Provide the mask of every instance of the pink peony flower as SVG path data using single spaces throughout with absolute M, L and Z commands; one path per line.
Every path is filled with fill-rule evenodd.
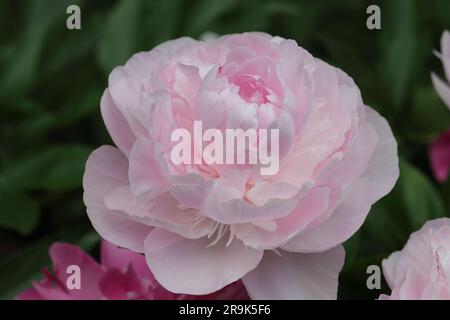
M 392 290 L 391 295 L 381 295 L 379 299 L 388 300 L 437 300 L 450 300 L 450 218 L 442 218 L 427 222 L 419 231 L 413 233 L 403 249 L 392 254 L 382 262 L 384 276 L 389 286 Z
M 174 293 L 207 294 L 242 278 L 250 297 L 256 299 L 336 299 L 338 276 L 344 262 L 343 242 L 356 232 L 363 222 L 372 204 L 391 190 L 399 174 L 396 142 L 387 122 L 376 112 L 363 104 L 359 90 L 351 78 L 342 71 L 312 56 L 293 41 L 257 32 L 224 36 L 205 42 L 182 38 L 164 43 L 150 51 L 136 54 L 124 65 L 113 70 L 101 102 L 102 115 L 108 130 L 117 147 L 103 146 L 93 152 L 87 161 L 84 179 L 84 200 L 90 220 L 100 235 L 114 244 L 145 254 L 148 265 L 162 286 Z M 203 129 L 279 129 L 279 170 L 273 175 L 261 175 L 261 164 L 175 164 L 170 157 L 174 143 L 170 137 L 177 127 L 193 132 L 194 122 L 201 121 Z M 193 157 L 201 161 L 198 144 L 194 143 Z
M 159 285 L 148 268 L 143 255 L 137 254 L 126 249 L 119 248 L 106 241 L 102 241 L 101 248 L 101 265 L 79 248 L 73 245 L 64 243 L 55 243 L 51 246 L 49 251 L 53 264 L 53 273 L 44 268 L 44 279 L 33 283 L 32 287 L 26 290 L 16 297 L 20 300 L 76 300 L 107 299 L 114 300 L 137 299 L 162 300 L 198 300 L 203 299 L 226 300 L 240 300 L 249 299 L 242 282 L 236 282 L 212 294 L 203 296 L 180 295 L 169 292 Z M 81 289 L 68 289 L 66 282 L 69 276 L 66 269 L 73 264 L 80 268 Z
M 429 157 L 433 173 L 438 181 L 443 182 L 447 179 L 450 168 L 450 129 L 449 129 L 438 137 L 429 148 Z M 446 30 L 441 37 L 441 54 L 438 54 L 443 64 L 447 81 L 450 81 L 450 33 Z M 432 73 L 432 80 L 435 88 L 441 98 L 448 108 L 450 108 L 450 87 L 434 73 Z

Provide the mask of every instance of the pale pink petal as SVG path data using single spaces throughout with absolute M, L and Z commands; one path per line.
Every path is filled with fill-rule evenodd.
M 145 242 L 146 258 L 151 270 L 160 284 L 168 290 L 175 293 L 198 294 L 209 294 L 239 279 L 257 265 L 261 259 L 263 252 L 244 246 L 241 241 L 235 239 L 226 247 L 228 236 L 212 246 L 208 246 L 214 239 L 203 238 L 196 240 L 188 240 L 159 228 L 155 228 L 149 235 Z
M 128 248 L 134 251 L 143 252 L 143 242 L 152 227 L 133 221 L 126 213 L 108 209 L 105 204 L 105 197 L 117 188 L 122 186 L 128 184 L 128 161 L 124 154 L 114 147 L 107 146 L 103 146 L 93 152 L 87 161 L 83 182 L 84 194 L 83 196 L 87 211 L 88 216 L 97 232 L 105 239 L 117 245 Z
M 278 130 L 279 134 L 279 161 L 280 165 L 283 160 L 289 155 L 292 149 L 294 144 L 295 132 L 295 126 L 292 117 L 286 112 L 282 112 L 278 118 L 278 119 L 271 123 L 268 128 L 268 132 L 270 135 L 271 130 Z M 270 138 L 269 142 L 268 146 L 270 146 Z
M 167 230 L 178 234 L 189 239 L 196 239 L 207 235 L 214 226 L 214 222 L 210 219 L 196 215 L 196 210 L 183 210 L 171 194 L 165 193 L 154 200 L 147 210 L 150 215 L 152 216 L 134 217 L 136 220 L 149 225 L 161 227 Z
M 162 194 L 167 190 L 169 183 L 166 177 L 167 171 L 167 164 L 163 158 L 158 144 L 153 143 L 150 139 L 139 139 L 134 145 L 129 156 L 129 176 L 131 189 L 139 203 L 145 207 L 149 206 L 155 198 Z
M 121 112 L 117 107 L 111 97 L 111 95 L 108 89 L 106 89 L 102 97 L 101 102 L 101 110 L 102 116 L 108 131 L 110 135 L 114 142 L 123 153 L 128 155 L 136 139 L 135 135 L 131 130 L 129 125 L 125 118 Z
M 395 287 L 396 271 L 397 266 L 399 261 L 401 257 L 401 251 L 397 251 L 393 253 L 386 259 L 383 259 L 382 264 L 383 272 L 385 279 L 389 286 L 389 287 L 393 288 Z
M 280 299 L 299 300 L 309 300 L 313 299 L 330 300 L 337 298 L 338 282 L 339 273 L 343 266 L 345 258 L 345 252 L 342 245 L 325 252 L 304 254 L 287 252 L 282 250 L 277 253 L 270 251 L 266 251 L 262 260 L 256 268 L 243 277 L 244 284 L 251 298 L 258 300 Z
M 363 176 L 367 180 L 368 186 L 369 198 L 372 204 L 377 201 L 392 190 L 399 176 L 399 170 L 397 150 L 397 143 L 388 122 L 370 107 L 366 107 L 366 121 L 375 129 L 378 136 L 378 142 L 372 157 Z
M 287 197 L 281 196 L 278 198 L 270 198 L 260 206 L 248 202 L 233 188 L 227 187 L 216 180 L 208 184 L 208 192 L 202 204 L 200 211 L 202 214 L 218 222 L 229 224 L 257 221 L 279 218 L 288 215 L 297 205 L 301 195 L 299 189 L 289 193 Z
M 352 183 L 360 177 L 367 171 L 370 161 L 375 155 L 376 148 L 379 142 L 379 138 L 374 128 L 369 125 L 362 125 L 356 133 L 356 137 L 351 149 L 343 160 L 332 161 L 325 167 L 318 179 L 318 184 L 339 185 L 346 185 Z
M 329 205 L 330 191 L 328 187 L 323 186 L 321 187 L 317 187 L 302 195 L 297 207 L 287 216 L 274 220 L 276 232 L 262 228 L 254 227 L 248 232 L 237 232 L 236 235 L 245 242 L 244 243 L 252 247 L 260 249 L 272 249 L 277 247 L 293 238 L 298 232 L 302 232 L 308 225 L 312 221 L 326 211 Z
M 126 185 L 115 188 L 111 193 L 110 193 L 105 196 L 104 201 L 105 206 L 109 209 L 113 211 L 118 211 L 123 212 L 133 217 L 148 218 L 148 222 L 152 221 L 151 220 L 151 216 L 149 210 L 144 208 L 140 207 L 135 198 L 131 190 L 130 186 Z
M 110 84 L 108 88 L 112 100 L 120 111 L 128 123 L 130 128 L 135 136 L 139 136 L 145 133 L 135 120 L 134 122 L 132 117 L 139 109 L 141 98 L 140 80 L 132 78 L 124 78 L 119 80 L 113 85 Z
M 283 249 L 294 252 L 322 252 L 334 247 L 348 239 L 359 229 L 370 209 L 371 203 L 368 197 L 368 184 L 365 180 L 361 180 L 346 191 L 347 194 L 342 201 L 333 212 L 330 218 L 318 226 L 312 229 L 298 235 L 286 244 L 282 246 Z
M 270 183 L 266 181 L 259 181 L 246 193 L 246 197 L 253 203 L 258 206 L 263 206 L 268 200 L 273 199 L 284 199 L 286 200 L 296 195 L 299 191 L 296 187 L 290 184 L 281 182 L 280 183 L 274 182 L 275 183 Z
M 169 191 L 170 193 L 181 206 L 198 209 L 201 205 L 206 194 L 206 185 L 205 181 L 201 175 L 192 173 L 187 175 L 181 176 L 173 176 L 171 180 L 171 185 Z
M 122 186 L 117 188 L 105 197 L 105 206 L 112 211 L 125 213 L 134 221 L 150 226 L 155 226 L 162 227 L 172 232 L 174 232 L 188 238 L 198 238 L 208 234 L 213 225 L 212 221 L 208 219 L 203 219 L 199 222 L 194 211 L 186 212 L 182 210 L 179 204 L 171 194 L 167 193 L 160 195 L 147 205 L 148 207 L 144 209 L 136 200 L 129 186 Z

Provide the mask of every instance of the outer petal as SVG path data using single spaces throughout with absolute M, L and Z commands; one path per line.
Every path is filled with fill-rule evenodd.
M 128 248 L 134 251 L 143 252 L 143 243 L 145 238 L 152 228 L 152 227 L 134 221 L 123 212 L 108 209 L 105 205 L 104 200 L 106 196 L 119 187 L 128 184 L 128 161 L 124 154 L 115 148 L 110 146 L 103 146 L 94 151 L 87 160 L 85 172 L 83 179 L 84 197 L 84 202 L 87 208 L 87 214 L 97 232 L 105 239 L 119 246 Z
M 345 258 L 345 251 L 341 245 L 328 251 L 322 253 L 306 254 L 292 253 L 281 251 L 279 255 L 270 251 L 266 251 L 263 258 L 258 267 L 243 277 L 243 281 L 248 293 L 252 299 L 324 299 L 329 300 L 337 298 L 338 280 L 339 273 L 343 266 Z
M 101 102 L 101 110 L 102 116 L 108 131 L 114 142 L 123 153 L 128 154 L 130 151 L 136 139 L 136 138 L 124 116 L 119 110 L 112 99 L 109 89 L 106 89 L 102 97 Z
M 399 176 L 399 171 L 397 147 L 397 143 L 387 121 L 374 110 L 370 107 L 366 107 L 366 120 L 376 131 L 379 137 L 378 142 L 367 169 L 364 174 L 363 177 L 367 179 L 369 188 L 369 196 L 371 203 L 375 202 L 390 192 L 393 188 Z
M 342 202 L 333 212 L 330 218 L 317 227 L 297 236 L 282 247 L 285 250 L 296 252 L 322 252 L 336 246 L 346 240 L 357 231 L 364 221 L 366 216 L 370 209 L 371 204 L 368 198 L 367 187 L 367 183 L 362 181 L 352 186 L 351 190 L 347 190 L 347 195 Z
M 155 277 L 162 286 L 175 293 L 199 294 L 208 294 L 218 290 L 235 281 L 257 266 L 264 252 L 252 249 L 243 245 L 241 241 L 234 239 L 230 245 L 226 246 L 227 238 L 212 246 L 208 246 L 213 240 L 205 237 L 197 240 L 188 240 L 159 228 L 155 228 L 145 240 L 146 259 Z

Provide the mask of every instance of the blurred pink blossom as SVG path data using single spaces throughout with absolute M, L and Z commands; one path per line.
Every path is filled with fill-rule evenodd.
M 386 300 L 450 300 L 450 218 L 442 218 L 427 222 L 419 231 L 412 233 L 404 248 L 391 254 L 387 259 L 383 260 L 383 272 L 386 280 L 392 291 L 390 295 L 381 295 L 379 299 Z
M 102 299 L 115 300 L 136 299 L 159 300 L 198 300 L 202 299 L 223 300 L 240 300 L 249 299 L 244 287 L 240 281 L 229 285 L 222 289 L 209 295 L 197 296 L 171 293 L 160 286 L 148 268 L 143 255 L 135 253 L 123 248 L 119 248 L 106 241 L 102 241 L 101 248 L 101 265 L 78 247 L 67 243 L 54 243 L 50 248 L 49 252 L 53 265 L 53 270 L 43 269 L 44 279 L 33 282 L 32 287 L 19 294 L 15 299 L 24 300 L 98 300 Z M 67 267 L 76 264 L 80 269 L 81 289 L 68 289 L 66 282 L 70 274 L 66 273 Z
M 450 167 L 450 128 L 442 134 L 430 145 L 429 150 L 429 156 L 431 164 L 432 169 L 435 176 L 438 181 L 442 182 L 446 181 L 449 173 Z

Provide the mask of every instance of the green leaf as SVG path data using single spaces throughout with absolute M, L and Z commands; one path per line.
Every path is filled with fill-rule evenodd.
M 203 32 L 208 31 L 211 23 L 222 15 L 230 11 L 234 7 L 236 6 L 237 2 L 236 0 L 223 0 L 217 1 L 205 0 L 194 2 L 194 5 L 190 9 L 190 14 L 187 20 L 188 22 L 187 33 L 196 36 L 200 35 Z
M 401 248 L 408 237 L 411 229 L 406 220 L 399 224 L 399 220 L 404 220 L 404 211 L 401 207 L 401 199 L 391 194 L 390 194 L 373 205 L 367 217 L 363 227 L 385 250 L 390 252 Z
M 134 53 L 137 46 L 137 38 L 139 22 L 139 12 L 140 14 L 142 4 L 140 0 L 126 1 L 128 0 L 120 0 L 111 11 L 107 20 L 101 36 L 97 52 L 97 59 L 100 65 L 105 72 L 108 73 L 116 66 L 124 64 L 129 57 Z
M 387 1 L 382 10 L 382 27 L 381 31 L 383 50 L 383 62 L 381 66 L 380 71 L 386 84 L 387 93 L 394 107 L 400 108 L 403 104 L 410 85 L 414 69 L 417 68 L 417 63 L 419 47 L 418 38 L 416 9 L 414 1 L 406 0 L 397 0 L 395 1 Z
M 20 160 L 18 160 L 6 167 L 4 171 L 0 175 L 0 187 L 9 188 L 17 190 L 31 190 L 42 189 L 54 192 L 61 192 L 80 187 L 85 163 L 91 150 L 85 146 L 77 145 L 63 145 L 59 146 L 52 146 L 29 155 Z
M 51 47 L 46 49 L 44 53 L 48 55 L 48 60 L 43 71 L 42 77 L 47 81 L 48 77 L 55 74 L 66 71 L 65 68 L 69 67 L 80 59 L 92 52 L 96 45 L 99 39 L 99 35 L 103 21 L 103 15 L 99 15 L 97 14 L 92 17 L 88 17 L 84 16 L 82 11 L 82 28 L 79 30 L 74 31 L 74 30 L 63 29 L 60 36 L 62 39 L 55 48 Z
M 238 33 L 253 31 L 266 31 L 276 15 L 278 18 L 283 19 L 291 15 L 294 15 L 298 13 L 298 7 L 295 5 L 279 2 L 277 4 L 267 1 L 258 1 L 250 0 L 245 2 L 241 1 L 238 5 L 235 6 L 229 3 L 230 8 L 222 8 L 220 15 L 206 26 L 203 32 L 208 31 L 218 32 L 219 34 Z
M 353 264 L 358 254 L 360 245 L 360 232 L 356 232 L 351 238 L 344 242 L 345 254 L 345 268 L 350 268 Z
M 441 186 L 441 192 L 442 192 L 445 203 L 446 209 L 446 216 L 450 216 L 450 179 L 446 179 L 448 180 Z
M 54 2 L 50 0 L 42 0 L 40 1 L 31 1 L 27 8 L 28 9 L 23 32 L 18 40 L 14 44 L 12 48 L 9 52 L 8 60 L 8 64 L 0 76 L 0 96 L 15 97 L 27 92 L 32 85 L 37 74 L 39 61 L 43 48 L 46 35 L 52 25 L 60 20 L 62 23 L 66 16 L 65 9 L 71 1 L 67 0 Z
M 49 246 L 54 242 L 59 241 L 67 242 L 80 245 L 85 250 L 90 251 L 98 242 L 99 238 L 91 230 L 84 227 L 77 226 L 75 227 L 66 229 L 50 235 L 36 242 L 5 260 L 0 263 L 0 299 L 11 299 L 22 291 L 31 286 L 31 282 L 35 280 L 42 279 L 42 268 L 50 265 L 50 259 L 48 255 Z
M 191 7 L 194 2 L 187 3 L 182 0 L 166 0 L 164 1 L 153 1 L 145 2 L 145 10 L 142 27 L 143 31 L 139 39 L 141 44 L 140 49 L 143 50 L 148 50 L 157 45 L 165 41 L 170 40 L 178 36 L 177 31 L 180 27 L 182 20 L 187 14 L 184 7 L 187 6 Z M 183 36 L 190 34 L 185 31 L 194 22 L 187 20 L 187 24 L 183 30 Z M 154 30 L 158 30 L 158 32 L 154 32 Z
M 424 4 L 432 7 L 432 17 L 434 21 L 433 22 L 439 23 L 439 29 L 442 30 L 449 29 L 450 27 L 450 23 L 448 17 L 448 15 L 450 11 L 450 2 L 447 0 L 435 0 L 431 2 L 425 2 Z
M 419 142 L 431 143 L 435 135 L 440 133 L 447 129 L 450 123 L 450 113 L 437 94 L 435 89 L 431 86 L 427 86 L 419 87 L 414 93 L 414 100 L 411 108 L 407 115 L 410 120 L 409 123 L 412 128 L 408 128 L 408 132 L 414 134 L 414 138 Z
M 0 190 L 0 207 L 2 208 L 0 212 L 0 227 L 15 231 L 21 234 L 26 235 L 30 233 L 37 225 L 39 217 L 39 209 L 37 204 L 35 201 L 24 194 L 4 190 Z
M 63 130 L 77 122 L 85 118 L 95 112 L 99 112 L 99 103 L 102 91 L 95 85 L 93 85 L 84 91 L 81 95 L 71 99 L 57 111 L 41 111 L 39 114 L 28 117 L 19 123 L 14 133 L 16 139 L 26 144 L 31 140 L 47 135 L 49 131 L 59 129 Z
M 411 224 L 414 230 L 421 228 L 424 223 L 428 220 L 438 218 L 445 215 L 445 209 L 442 200 L 434 186 L 428 179 L 427 177 L 414 167 L 405 161 L 400 161 L 400 178 L 398 184 L 398 192 L 402 199 Z

